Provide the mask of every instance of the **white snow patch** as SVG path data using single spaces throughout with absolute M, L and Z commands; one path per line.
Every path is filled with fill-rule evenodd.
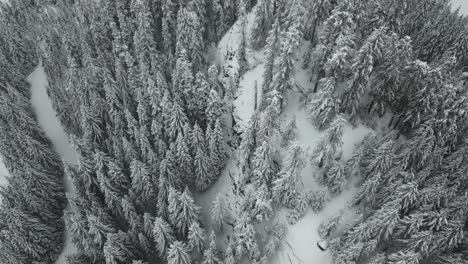
M 464 15 L 468 15 L 468 1 L 466 0 L 452 0 L 452 10 L 454 10 L 458 8 L 460 8 L 460 13 Z
M 41 65 L 38 65 L 32 73 L 28 76 L 27 80 L 31 86 L 31 103 L 39 124 L 51 141 L 54 149 L 61 157 L 64 161 L 73 164 L 77 164 L 77 155 L 72 148 L 68 140 L 68 138 L 57 118 L 56 112 L 53 108 L 49 97 L 47 93 L 47 88 L 48 84 L 47 77 Z M 61 255 L 55 263 L 58 264 L 64 264 L 66 263 L 65 259 L 66 255 L 72 254 L 77 251 L 71 240 L 67 229 L 65 231 L 65 245 Z M 73 187 L 71 179 L 64 177 L 65 189 L 67 193 L 73 193 Z M 66 210 L 69 210 L 68 206 Z
M 9 177 L 9 173 L 4 164 L 2 160 L 2 157 L 0 157 L 0 186 L 5 185 L 7 183 L 6 178 L 8 175 Z
M 236 98 L 233 103 L 234 107 L 234 117 L 236 120 L 236 126 L 235 130 L 239 131 L 243 131 L 248 126 L 249 122 L 255 111 L 255 106 L 259 107 L 261 103 L 262 97 L 263 74 L 264 72 L 264 64 L 260 64 L 253 69 L 245 73 L 239 84 L 239 89 L 238 89 Z M 257 99 L 257 102 L 254 100 Z
M 0 155 L 0 186 L 5 186 L 7 183 L 7 179 L 5 178 L 9 176 L 9 173 L 4 164 L 2 160 L 2 158 Z M 0 194 L 0 205 L 2 202 L 2 197 Z

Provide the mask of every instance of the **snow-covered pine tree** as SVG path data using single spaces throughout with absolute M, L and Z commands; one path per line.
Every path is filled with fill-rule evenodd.
M 343 143 L 341 139 L 346 121 L 342 116 L 337 116 L 332 123 L 329 128 L 325 131 L 323 135 L 320 139 L 318 144 L 314 150 L 311 157 L 313 163 L 317 165 L 320 168 L 325 168 L 327 171 L 337 157 L 339 153 L 339 149 Z
M 189 229 L 187 238 L 188 240 L 188 247 L 190 251 L 195 253 L 196 254 L 200 254 L 203 252 L 205 237 L 205 232 L 198 222 L 194 221 L 191 225 Z
M 213 174 L 215 176 L 219 175 L 225 165 L 228 156 L 226 152 L 225 146 L 224 133 L 220 119 L 217 119 L 214 125 L 214 128 L 207 132 L 209 152 L 211 163 L 215 171 Z
M 214 230 L 219 233 L 220 232 L 222 232 L 226 219 L 226 213 L 227 215 L 225 201 L 220 192 L 216 197 L 213 203 L 213 206 L 211 210 L 212 214 L 212 221 L 214 226 Z
M 271 29 L 272 20 L 273 16 L 273 2 L 270 0 L 260 0 L 258 4 L 254 8 L 255 19 L 254 24 L 251 30 L 250 41 L 251 44 L 254 49 L 259 49 L 265 47 L 267 36 L 268 38 L 268 33 Z
M 184 183 L 188 184 L 192 184 L 193 182 L 193 172 L 194 174 L 192 155 L 191 157 L 191 152 L 188 145 L 189 142 L 185 139 L 189 137 L 185 137 L 181 134 L 179 134 L 176 141 L 177 151 L 177 162 L 179 169 L 179 174 L 184 182 Z
M 318 230 L 320 237 L 324 239 L 330 237 L 335 231 L 343 220 L 343 215 L 344 211 L 343 210 L 339 210 L 338 212 L 325 222 L 322 222 L 319 227 Z
M 241 257 L 251 253 L 254 249 L 254 245 L 256 244 L 255 236 L 256 232 L 253 225 L 252 226 L 251 220 L 247 213 L 243 211 L 237 220 L 234 228 L 235 250 L 236 256 Z
M 361 101 L 361 97 L 368 88 L 368 82 L 373 72 L 374 66 L 378 63 L 382 56 L 384 44 L 384 37 L 388 30 L 386 27 L 382 27 L 375 30 L 366 40 L 357 53 L 350 70 L 354 73 L 352 78 L 348 83 L 342 99 L 343 103 L 342 109 L 346 109 L 350 114 L 352 119 L 355 119 L 358 113 L 358 109 Z
M 326 190 L 321 190 L 323 191 L 310 192 L 312 191 L 307 192 L 307 199 L 313 211 L 317 213 L 321 211 L 322 211 L 324 204 L 327 198 L 327 195 Z
M 276 90 L 282 94 L 283 94 L 287 91 L 292 90 L 294 86 L 295 65 L 296 63 L 298 50 L 301 42 L 302 34 L 300 30 L 300 26 L 301 26 L 299 22 L 294 22 L 287 30 L 282 36 L 281 41 L 282 44 L 279 55 L 275 63 L 275 68 L 273 71 L 273 79 L 270 85 L 270 90 Z
M 268 221 L 273 214 L 272 198 L 271 195 L 269 188 L 268 188 L 266 183 L 262 183 L 258 188 L 254 195 L 254 202 L 253 207 L 251 210 L 251 216 L 256 220 L 261 223 L 261 222 Z
M 260 146 L 256 150 L 254 154 L 252 162 L 253 170 L 253 175 L 255 183 L 259 186 L 263 184 L 269 184 L 273 177 L 276 171 L 275 168 L 274 159 L 273 155 L 274 155 L 270 140 L 264 140 Z
M 177 17 L 177 32 L 176 57 L 180 57 L 181 51 L 185 49 L 187 52 L 187 58 L 191 63 L 192 69 L 192 73 L 200 72 L 203 68 L 204 59 L 203 55 L 204 47 L 203 38 L 201 28 L 200 19 L 195 12 L 183 7 L 179 9 Z
M 208 122 L 214 123 L 218 119 L 222 118 L 223 114 L 225 114 L 227 110 L 227 106 L 225 101 L 221 98 L 216 90 L 212 89 L 211 89 L 207 98 L 207 105 L 205 109 L 205 112 Z
M 132 184 L 131 190 L 136 199 L 142 203 L 142 205 L 146 205 L 153 204 L 156 200 L 156 195 L 155 191 L 156 187 L 150 174 L 149 170 L 144 163 L 137 160 L 134 160 L 130 165 Z
M 190 256 L 186 248 L 186 247 L 185 243 L 178 241 L 174 241 L 171 245 L 168 252 L 167 259 L 167 263 L 170 264 L 190 264 L 191 262 Z
M 175 226 L 178 228 L 179 232 L 185 235 L 191 225 L 199 219 L 199 216 L 198 216 L 200 208 L 196 205 L 191 193 L 187 186 L 184 191 L 180 195 L 178 198 L 178 202 L 179 208 L 177 208 L 177 213 L 176 222 Z
M 305 215 L 307 208 L 308 210 L 309 205 L 309 201 L 307 195 L 304 193 L 302 193 L 297 196 L 296 201 L 295 207 L 289 210 L 288 219 L 289 224 L 293 225 L 293 224 L 297 223 L 298 220 Z
M 197 147 L 196 152 L 194 159 L 195 175 L 195 181 L 196 187 L 198 191 L 205 191 L 209 186 L 211 182 L 212 177 L 210 169 L 210 162 L 209 157 L 203 148 L 198 148 Z
M 216 238 L 214 233 L 211 233 L 210 238 L 210 243 L 208 247 L 203 253 L 203 255 L 202 264 L 216 264 L 220 263 L 220 261 L 218 257 L 218 251 L 216 245 Z
M 313 21 L 308 23 L 304 23 L 305 27 L 304 34 L 305 38 L 311 41 L 311 47 L 314 44 L 317 33 L 317 27 L 322 23 L 328 18 L 336 3 L 332 1 L 328 0 L 319 0 L 321 1 L 316 1 L 309 5 L 305 15 L 309 17 L 309 19 L 313 19 Z
M 234 248 L 235 246 L 233 241 L 235 240 L 231 239 L 228 244 L 226 248 L 224 253 L 223 264 L 236 264 L 237 262 L 235 254 L 235 250 Z
M 286 235 L 287 231 L 287 229 L 286 225 L 280 223 L 276 223 L 270 228 L 272 229 L 268 232 L 270 233 L 269 239 L 264 249 L 267 256 L 271 257 L 276 251 L 280 246 L 282 241 Z
M 324 175 L 323 183 L 326 185 L 331 194 L 335 195 L 339 195 L 344 189 L 346 185 L 347 181 L 345 170 L 345 166 L 342 162 L 338 161 L 334 161 L 332 166 L 330 168 Z
M 289 120 L 281 130 L 282 142 L 282 146 L 286 146 L 291 142 L 296 139 L 297 134 L 296 117 L 294 116 L 293 118 Z
M 167 68 L 166 73 L 165 71 L 166 76 L 172 73 L 172 69 L 174 66 L 175 61 L 174 56 L 175 50 L 176 36 L 177 30 L 176 32 L 177 23 L 176 18 L 177 12 L 174 5 L 173 0 L 164 0 L 161 5 L 161 11 L 162 19 L 161 26 L 162 44 L 165 56 L 164 61 Z
M 317 93 L 319 81 L 324 77 L 326 77 L 325 66 L 329 58 L 332 59 L 331 55 L 335 50 L 335 55 L 342 55 L 346 54 L 348 50 L 344 49 L 345 53 L 341 52 L 341 48 L 349 46 L 349 42 L 336 41 L 341 37 L 344 39 L 352 39 L 356 26 L 355 18 L 353 14 L 353 10 L 349 10 L 349 6 L 346 1 L 342 1 L 338 6 L 334 8 L 329 17 L 327 17 L 323 25 L 323 31 L 320 36 L 319 41 L 315 47 L 313 43 L 310 50 L 306 55 L 304 62 L 305 69 L 312 62 L 311 66 L 313 75 L 316 75 L 314 88 L 313 91 Z M 333 56 L 336 58 L 342 58 L 342 56 Z M 329 73 L 329 77 L 333 76 L 335 75 Z M 321 2 L 324 3 L 329 1 L 327 0 Z M 347 44 L 344 46 L 341 44 Z
M 193 87 L 194 94 L 192 94 L 193 98 L 191 99 L 193 103 L 194 108 L 193 109 L 193 113 L 189 114 L 192 116 L 191 120 L 197 120 L 201 121 L 205 119 L 205 110 L 208 104 L 208 100 L 210 88 L 210 85 L 206 77 L 202 72 L 198 72 L 195 76 L 194 85 L 194 89 Z
M 214 27 L 214 31 L 213 42 L 218 43 L 224 35 L 228 29 L 227 24 L 227 20 L 226 20 L 224 8 L 222 4 L 225 1 L 217 0 L 213 0 L 212 5 L 213 13 L 213 19 L 212 19 Z
M 276 19 L 272 26 L 272 28 L 269 32 L 266 40 L 265 55 L 266 56 L 265 63 L 265 70 L 263 74 L 263 84 L 262 86 L 263 94 L 267 94 L 270 90 L 270 86 L 274 76 L 274 69 L 275 61 L 277 57 L 280 50 L 281 32 L 280 24 L 278 19 Z
M 252 169 L 251 164 L 251 158 L 255 151 L 256 144 L 257 140 L 257 132 L 259 128 L 258 112 L 255 112 L 251 118 L 249 122 L 247 127 L 242 135 L 242 139 L 239 147 L 237 156 L 239 162 L 239 166 L 242 170 L 244 176 L 250 174 Z M 249 178 L 244 178 L 242 184 L 246 184 L 245 183 Z
M 170 107 L 171 111 L 170 112 L 166 118 L 167 122 L 167 124 L 165 124 L 165 129 L 167 132 L 168 137 L 172 139 L 176 139 L 179 133 L 183 133 L 183 129 L 184 125 L 188 122 L 188 119 L 181 105 L 176 100 L 171 103 Z
M 247 43 L 246 28 L 247 24 L 246 9 L 245 0 L 238 0 L 238 7 L 237 11 L 238 17 L 240 20 L 240 41 L 238 46 L 236 55 L 237 55 L 238 64 L 239 68 L 238 71 L 239 75 L 241 75 L 246 71 L 248 67 L 248 63 L 246 55 Z
M 311 95 L 311 97 L 307 103 L 306 107 L 308 114 L 312 121 L 315 126 L 320 129 L 324 129 L 334 120 L 336 116 L 339 112 L 339 99 L 335 98 L 334 93 L 336 88 L 337 82 L 336 78 L 331 77 L 329 78 L 324 78 L 321 80 L 322 86 L 321 84 L 322 89 L 316 94 Z
M 273 181 L 272 186 L 272 193 L 273 199 L 276 203 L 292 208 L 295 202 L 298 195 L 298 186 L 300 174 L 306 163 L 306 155 L 305 151 L 297 142 L 292 143 L 288 151 L 287 157 L 280 171 L 277 175 L 277 179 Z
M 153 237 L 156 244 L 156 249 L 158 253 L 159 256 L 162 257 L 166 256 L 169 246 L 173 244 L 175 240 L 175 239 L 172 228 L 171 227 L 165 220 L 160 217 L 156 217 L 156 218 L 153 224 Z

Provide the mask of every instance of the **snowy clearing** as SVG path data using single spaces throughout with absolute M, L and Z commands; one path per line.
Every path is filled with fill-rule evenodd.
M 260 105 L 262 98 L 262 88 L 263 80 L 262 76 L 264 71 L 264 64 L 260 64 L 252 70 L 247 72 L 240 80 L 238 94 L 236 98 L 233 103 L 234 105 L 234 116 L 236 119 L 236 123 L 237 127 L 233 129 L 239 131 L 243 131 L 247 127 L 256 107 Z

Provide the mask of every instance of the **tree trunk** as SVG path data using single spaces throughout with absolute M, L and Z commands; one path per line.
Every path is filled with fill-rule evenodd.
M 324 70 L 320 70 L 317 75 L 317 78 L 315 82 L 313 93 L 316 93 L 318 89 L 319 84 L 323 71 Z
M 257 104 L 258 98 L 258 91 L 257 80 L 255 80 L 255 84 L 254 88 L 255 87 L 254 106 L 254 111 L 256 111 L 258 106 L 258 102 Z

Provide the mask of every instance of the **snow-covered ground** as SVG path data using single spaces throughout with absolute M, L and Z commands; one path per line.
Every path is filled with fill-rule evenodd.
M 460 7 L 460 10 L 461 14 L 468 15 L 468 0 L 452 0 L 452 8 L 455 9 L 459 7 Z
M 6 178 L 9 174 L 9 173 L 4 164 L 0 155 L 0 186 L 5 185 L 7 183 Z M 1 202 L 1 195 L 0 197 L 0 204 Z
M 55 111 L 47 94 L 47 77 L 41 65 L 38 65 L 35 69 L 28 77 L 27 79 L 31 86 L 31 103 L 37 119 L 41 127 L 45 132 L 51 141 L 55 150 L 66 163 L 77 164 L 77 156 L 69 143 L 67 136 L 59 122 Z M 65 236 L 66 242 L 62 253 L 55 263 L 58 264 L 65 264 L 65 256 L 72 253 L 76 250 L 74 246 L 71 242 L 67 231 L 65 231 Z M 71 179 L 64 177 L 65 186 L 66 192 L 70 193 L 74 191 L 71 183 Z
M 245 73 L 245 74 L 241 79 L 239 83 L 239 88 L 237 98 L 233 101 L 236 121 L 239 131 L 243 131 L 247 127 L 250 120 L 254 112 L 256 107 L 260 106 L 262 98 L 262 88 L 263 80 L 264 64 L 262 63 L 257 66 L 252 70 Z M 257 102 L 254 102 L 256 98 Z

